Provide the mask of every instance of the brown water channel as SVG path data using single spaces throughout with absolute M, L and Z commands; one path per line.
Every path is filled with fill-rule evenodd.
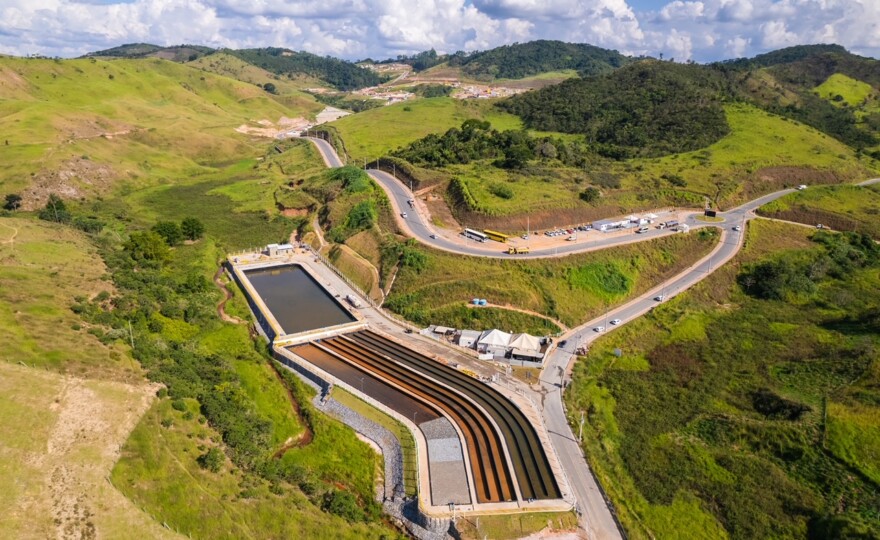
M 357 320 L 311 276 L 300 265 L 285 265 L 244 271 L 247 277 L 269 310 L 286 334 L 293 334 L 352 322 Z
M 380 379 L 349 364 L 309 343 L 287 348 L 292 352 L 308 361 L 314 365 L 348 384 L 352 387 L 373 398 L 418 424 L 437 419 L 438 415 L 431 409 Z

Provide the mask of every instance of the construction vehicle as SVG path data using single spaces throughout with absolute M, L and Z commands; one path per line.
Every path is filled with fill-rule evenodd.
M 509 247 L 506 253 L 511 254 L 528 254 L 530 251 L 529 247 Z

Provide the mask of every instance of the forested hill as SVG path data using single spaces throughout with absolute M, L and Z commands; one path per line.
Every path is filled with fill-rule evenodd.
M 461 65 L 463 72 L 476 78 L 501 78 L 518 79 L 553 71 L 576 70 L 581 77 L 609 72 L 632 61 L 632 59 L 615 51 L 586 44 L 575 44 L 558 41 L 539 40 L 526 43 L 507 45 L 465 56 L 455 56 L 450 58 L 449 65 Z
M 340 90 L 347 91 L 376 85 L 382 83 L 383 79 L 373 71 L 358 66 L 353 63 L 330 57 L 323 57 L 305 52 L 295 52 L 288 49 L 278 48 L 261 48 L 257 49 L 225 50 L 225 52 L 278 75 L 303 74 L 315 77 L 324 81 Z
M 880 131 L 880 61 L 855 55 L 836 45 L 812 45 L 786 48 L 752 58 L 720 63 L 710 66 L 724 71 L 733 84 L 739 97 L 753 102 L 769 111 L 798 120 L 830 135 L 853 147 L 875 153 Z
M 330 57 L 323 57 L 305 52 L 297 52 L 281 48 L 268 48 L 233 50 L 229 49 L 217 50 L 205 46 L 185 45 L 165 47 L 144 43 L 129 44 L 91 53 L 85 56 L 132 58 L 158 57 L 179 62 L 187 62 L 218 52 L 226 53 L 277 75 L 288 76 L 304 75 L 317 78 L 340 90 L 346 91 L 376 85 L 382 82 L 382 78 L 374 72 L 346 61 Z
M 585 134 L 601 153 L 610 157 L 654 156 L 693 150 L 707 146 L 724 136 L 729 130 L 721 103 L 728 93 L 726 80 L 717 72 L 700 66 L 654 61 L 641 61 L 608 74 L 582 79 L 574 79 L 537 91 L 519 95 L 499 104 L 502 108 L 521 117 L 529 128 L 538 130 Z

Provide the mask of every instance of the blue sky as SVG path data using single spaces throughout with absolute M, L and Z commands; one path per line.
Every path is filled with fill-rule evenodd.
M 67 57 L 131 42 L 147 42 L 163 45 L 190 43 L 232 48 L 277 46 L 352 59 L 393 57 L 433 48 L 442 52 L 483 50 L 507 43 L 546 39 L 593 44 L 636 55 L 642 54 L 702 62 L 757 54 L 791 45 L 811 43 L 838 43 L 861 55 L 880 57 L 880 0 L 319 0 L 84 0 L 1 0 L 0 5 L 0 53 L 20 55 L 35 54 Z

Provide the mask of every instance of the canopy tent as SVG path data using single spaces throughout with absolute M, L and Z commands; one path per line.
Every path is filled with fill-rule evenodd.
M 540 351 L 541 347 L 540 338 L 524 333 L 520 333 L 512 336 L 508 344 L 509 347 L 526 351 Z

